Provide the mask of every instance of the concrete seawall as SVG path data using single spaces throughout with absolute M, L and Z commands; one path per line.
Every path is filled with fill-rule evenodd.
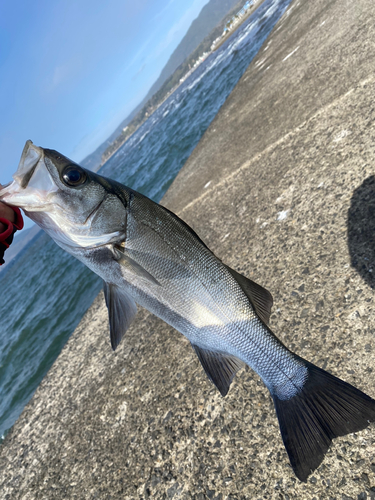
M 220 259 L 270 290 L 275 300 L 270 327 L 290 349 L 375 397 L 375 315 L 374 311 L 375 263 L 375 12 L 373 0 L 309 1 L 294 0 L 216 117 L 162 202 L 189 223 Z M 0 448 L 0 499 L 204 499 L 227 500 L 260 499 L 375 499 L 375 424 L 356 434 L 336 439 L 323 462 L 304 485 L 295 478 L 282 443 L 271 398 L 257 375 L 248 369 L 239 371 L 226 398 L 222 398 L 206 377 L 186 338 L 142 309 L 115 353 L 111 351 L 106 308 L 100 293 Z

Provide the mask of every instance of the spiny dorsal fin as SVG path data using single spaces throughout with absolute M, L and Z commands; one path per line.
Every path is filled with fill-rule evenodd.
M 115 285 L 104 282 L 104 293 L 109 315 L 110 335 L 112 349 L 115 350 L 119 344 L 123 336 L 130 325 L 137 311 L 136 305 L 132 297 L 121 290 Z
M 231 383 L 237 371 L 246 364 L 234 356 L 217 352 L 211 351 L 198 347 L 197 345 L 191 344 L 195 351 L 208 377 L 217 387 L 223 397 L 227 394 Z
M 256 313 L 259 317 L 265 324 L 269 324 L 269 320 L 273 303 L 273 298 L 270 292 L 258 284 L 247 278 L 230 268 L 231 267 L 226 266 L 227 270 L 231 273 L 249 299 Z

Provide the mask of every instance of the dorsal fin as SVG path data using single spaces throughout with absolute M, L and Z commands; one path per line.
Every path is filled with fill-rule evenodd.
M 258 284 L 238 273 L 228 266 L 225 266 L 232 275 L 236 280 L 242 289 L 249 299 L 256 313 L 262 321 L 268 325 L 270 316 L 273 303 L 273 298 L 270 292 Z
M 195 351 L 208 377 L 217 387 L 223 397 L 227 394 L 231 383 L 237 371 L 246 364 L 234 356 L 204 349 L 194 344 L 191 344 Z

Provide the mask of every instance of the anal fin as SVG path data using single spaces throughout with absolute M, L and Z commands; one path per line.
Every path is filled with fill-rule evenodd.
M 217 387 L 223 397 L 227 394 L 231 383 L 237 371 L 246 364 L 234 356 L 204 349 L 194 344 L 191 344 L 195 351 L 208 377 Z

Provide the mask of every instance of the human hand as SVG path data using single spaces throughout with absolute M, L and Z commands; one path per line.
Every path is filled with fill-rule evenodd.
M 11 207 L 1 202 L 0 203 L 0 267 L 4 262 L 4 253 L 11 243 L 12 243 L 14 234 L 17 230 L 21 230 L 24 225 L 23 218 L 19 208 L 15 207 Z M 0 183 L 0 189 L 2 187 Z
M 0 203 L 0 218 L 4 218 L 8 220 L 13 223 L 15 222 L 16 216 L 14 210 L 10 207 L 1 202 Z M 0 223 L 0 233 L 6 230 L 7 226 L 1 222 Z M 0 183 L 0 190 L 1 188 L 2 187 Z

